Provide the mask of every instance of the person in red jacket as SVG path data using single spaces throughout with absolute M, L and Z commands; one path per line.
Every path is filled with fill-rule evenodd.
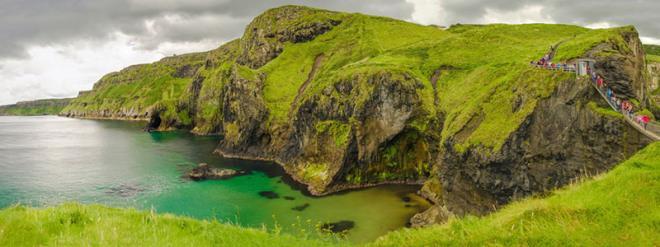
M 643 115 L 641 118 L 641 120 L 643 124 L 644 129 L 646 129 L 649 122 L 650 121 L 650 117 L 646 115 Z

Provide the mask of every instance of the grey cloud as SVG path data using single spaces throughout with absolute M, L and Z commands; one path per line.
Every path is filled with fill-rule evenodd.
M 408 18 L 414 8 L 403 0 L 383 0 L 361 1 L 338 0 L 328 1 L 295 0 L 275 1 L 249 0 L 200 0 L 190 1 L 162 0 L 103 0 L 91 1 L 69 0 L 0 0 L 0 58 L 24 56 L 26 48 L 32 45 L 40 45 L 63 42 L 80 39 L 105 39 L 117 31 L 136 37 L 139 47 L 146 49 L 153 49 L 163 42 L 195 42 L 203 39 L 226 40 L 239 37 L 244 28 L 252 18 L 267 9 L 287 4 L 298 4 L 344 11 L 361 12 L 370 14 L 390 16 L 397 18 Z M 183 16 L 183 22 L 168 22 L 164 16 Z M 147 20 L 154 21 L 155 33 L 150 33 L 146 25 Z

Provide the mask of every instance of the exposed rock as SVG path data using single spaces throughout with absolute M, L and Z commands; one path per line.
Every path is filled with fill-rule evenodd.
M 258 194 L 263 197 L 269 199 L 275 199 L 279 198 L 279 194 L 273 191 L 260 191 Z
M 344 233 L 353 228 L 354 228 L 355 224 L 353 221 L 345 220 L 340 221 L 331 223 L 328 223 L 321 225 L 321 229 L 325 231 L 328 231 L 334 233 Z
M 446 208 L 438 205 L 434 205 L 436 206 L 431 207 L 423 212 L 414 215 L 410 220 L 410 226 L 414 228 L 428 226 L 434 224 L 439 224 L 443 223 L 447 221 L 451 214 Z
M 283 51 L 285 42 L 299 43 L 308 41 L 328 31 L 342 22 L 338 19 L 333 19 L 329 14 L 325 18 L 299 22 L 294 25 L 290 25 L 293 21 L 300 20 L 304 20 L 304 16 L 311 15 L 319 11 L 310 8 L 298 6 L 286 6 L 275 9 L 269 10 L 253 20 L 247 27 L 241 41 L 241 54 L 237 61 L 239 64 L 246 65 L 254 69 L 261 67 L 279 55 Z
M 309 203 L 305 203 L 305 204 L 293 207 L 292 210 L 298 211 L 302 211 L 309 207 L 310 205 Z
M 211 167 L 206 163 L 202 163 L 197 166 L 199 167 L 194 168 L 188 173 L 188 177 L 193 180 L 217 179 L 222 179 L 231 177 L 241 173 L 237 171 L 230 169 L 223 169 Z
M 137 185 L 133 184 L 120 184 L 120 185 L 113 187 L 108 188 L 105 193 L 122 197 L 132 197 L 144 191 L 145 191 L 145 189 Z

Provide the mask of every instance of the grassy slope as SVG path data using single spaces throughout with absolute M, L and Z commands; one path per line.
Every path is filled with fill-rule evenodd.
M 512 245 L 577 246 L 651 246 L 660 244 L 660 158 L 660 142 L 655 142 L 612 170 L 589 181 L 578 183 L 556 191 L 549 198 L 539 199 L 529 199 L 514 203 L 491 215 L 482 218 L 472 217 L 461 219 L 454 219 L 444 225 L 418 230 L 402 230 L 386 235 L 373 244 L 380 246 L 426 246 L 435 245 L 480 246 L 485 244 L 507 246 Z
M 28 116 L 51 115 L 57 115 L 66 105 L 70 99 L 46 99 L 44 100 L 38 100 L 30 102 L 26 104 L 19 104 L 3 106 L 0 106 L 0 116 L 6 115 L 9 116 Z
M 185 65 L 194 66 L 200 66 L 205 60 L 208 53 L 195 53 L 172 57 L 168 57 L 154 63 L 129 66 L 119 72 L 114 72 L 106 75 L 95 84 L 94 90 L 75 99 L 64 111 L 96 111 L 109 110 L 113 112 L 123 109 L 127 110 L 132 109 L 138 112 L 145 112 L 152 107 L 162 107 L 168 110 L 166 114 L 175 114 L 174 109 L 179 98 L 191 82 L 193 78 L 178 78 L 173 75 L 177 69 Z
M 128 209 L 116 209 L 98 205 L 85 206 L 78 204 L 66 204 L 61 206 L 43 209 L 35 209 L 17 206 L 0 211 L 0 246 L 152 246 L 321 246 L 329 244 L 315 240 L 307 240 L 293 237 L 288 235 L 269 233 L 263 230 L 243 228 L 216 222 L 203 221 L 169 215 L 161 215 Z
M 542 56 L 550 46 L 561 41 L 568 41 L 558 49 L 557 59 L 577 58 L 595 44 L 610 40 L 616 42 L 621 39 L 618 32 L 632 30 L 631 27 L 592 30 L 576 26 L 537 24 L 515 25 L 459 25 L 446 30 L 387 18 L 325 11 L 312 9 L 300 18 L 275 29 L 286 29 L 288 25 L 298 25 L 306 21 L 328 18 L 338 19 L 343 22 L 331 30 L 309 42 L 285 44 L 285 49 L 278 57 L 256 71 L 240 66 L 241 73 L 252 74 L 262 72 L 266 75 L 263 96 L 273 124 L 280 124 L 289 121 L 288 113 L 298 105 L 293 102 L 301 85 L 307 78 L 316 57 L 320 54 L 326 55 L 316 76 L 299 100 L 308 98 L 341 79 L 351 78 L 362 91 L 359 95 L 366 95 L 373 88 L 366 80 L 370 74 L 381 73 L 407 74 L 425 86 L 417 91 L 425 107 L 416 124 L 423 131 L 436 112 L 444 112 L 445 118 L 442 134 L 443 140 L 454 137 L 473 118 L 481 119 L 480 124 L 468 135 L 455 142 L 460 150 L 474 145 L 498 149 L 509 135 L 535 107 L 538 99 L 549 96 L 557 82 L 571 78 L 568 74 L 528 68 L 527 63 Z M 177 79 L 170 76 L 172 68 L 165 63 L 159 62 L 141 67 L 138 72 L 122 71 L 119 75 L 128 75 L 128 83 L 101 83 L 97 91 L 76 101 L 89 104 L 82 110 L 133 108 L 142 111 L 156 105 L 166 107 L 169 116 L 185 124 L 191 122 L 186 113 L 176 112 L 176 102 L 187 102 L 185 90 L 191 83 L 192 79 Z M 215 78 L 209 99 L 200 101 L 203 113 L 198 114 L 196 123 L 204 123 L 206 126 L 198 126 L 199 132 L 207 132 L 221 115 L 217 97 L 232 65 L 235 53 L 227 52 L 219 69 L 201 70 L 200 74 Z M 434 92 L 430 82 L 431 75 L 441 66 L 454 68 L 442 73 L 438 86 L 439 106 L 433 104 Z M 510 109 L 518 99 L 523 99 L 521 109 L 515 112 Z M 192 59 L 190 63 L 198 63 L 200 59 Z M 101 81 L 110 81 L 107 75 Z
M 643 45 L 646 55 L 647 62 L 658 63 L 660 63 L 660 45 Z
M 451 219 L 448 224 L 422 229 L 405 229 L 396 231 L 382 237 L 370 245 L 381 246 L 484 246 L 535 245 L 550 246 L 605 246 L 609 245 L 630 246 L 651 246 L 660 244 L 660 142 L 655 142 L 607 173 L 553 192 L 550 197 L 528 199 L 508 205 L 499 211 L 485 217 L 468 217 L 461 219 Z M 116 209 L 95 205 L 66 204 L 58 207 L 38 209 L 15 206 L 0 211 L 0 246 L 65 245 L 126 245 L 171 246 L 324 246 L 333 243 L 301 238 L 210 222 L 169 215 L 160 215 L 128 209 Z
M 425 109 L 431 117 L 437 110 L 445 113 L 447 118 L 442 133 L 444 140 L 459 132 L 474 116 L 483 116 L 481 124 L 459 146 L 481 145 L 497 149 L 534 108 L 538 99 L 549 96 L 557 82 L 571 78 L 570 74 L 531 69 L 526 65 L 529 61 L 541 57 L 550 46 L 564 40 L 569 40 L 559 50 L 557 59 L 568 59 L 578 57 L 597 43 L 620 39 L 619 31 L 632 30 L 632 27 L 592 30 L 576 26 L 539 24 L 519 25 L 486 25 L 482 26 L 466 25 L 456 26 L 446 30 L 384 18 L 356 14 L 350 15 L 338 15 L 344 20 L 340 26 L 310 42 L 288 45 L 280 56 L 262 69 L 268 76 L 265 89 L 266 102 L 276 122 L 286 121 L 289 109 L 298 89 L 309 73 L 315 57 L 322 53 L 328 55 L 321 70 L 306 93 L 307 98 L 318 93 L 328 85 L 341 79 L 383 71 L 409 74 L 425 85 L 418 92 L 424 102 Z M 455 68 L 442 73 L 438 86 L 438 96 L 440 103 L 437 108 L 433 106 L 433 92 L 429 77 L 441 66 L 449 66 Z M 509 110 L 517 97 L 528 99 L 519 111 L 513 112 Z

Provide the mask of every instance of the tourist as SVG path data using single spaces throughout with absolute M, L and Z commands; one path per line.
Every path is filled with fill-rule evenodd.
M 599 75 L 598 74 L 597 80 L 597 84 L 599 88 L 602 88 L 603 86 L 603 78 Z
M 646 115 L 643 115 L 641 118 L 641 120 L 643 124 L 644 129 L 647 129 L 648 122 L 650 121 L 650 117 Z

